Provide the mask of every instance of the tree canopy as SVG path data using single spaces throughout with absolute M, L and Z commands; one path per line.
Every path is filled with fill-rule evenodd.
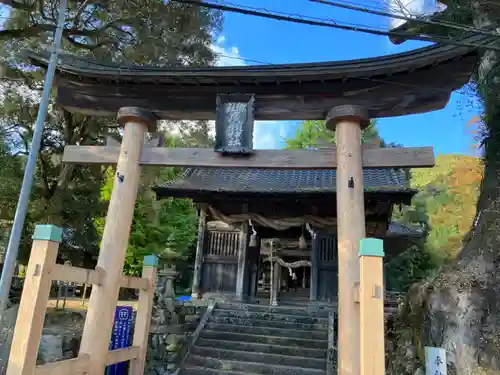
M 316 147 L 322 145 L 335 144 L 335 132 L 327 129 L 326 124 L 324 120 L 309 120 L 301 123 L 301 126 L 297 128 L 296 135 L 292 138 L 285 139 L 287 149 L 296 149 Z M 361 139 L 362 143 L 370 142 L 371 143 L 384 144 L 378 133 L 376 126 L 376 121 L 372 119 L 370 126 L 363 130 Z
M 65 49 L 82 54 L 89 54 L 99 60 L 108 60 L 126 63 L 172 65 L 204 65 L 214 60 L 215 55 L 210 46 L 212 36 L 220 30 L 222 19 L 221 13 L 203 8 L 160 0 L 70 0 L 63 32 L 64 45 Z M 20 47 L 44 48 L 44 43 L 49 43 L 56 28 L 59 5 L 59 0 L 46 1 L 3 1 L 10 7 L 11 15 L 0 32 L 0 39 L 10 55 Z
M 222 27 L 222 16 L 219 12 L 193 6 L 154 0 L 129 1 L 69 0 L 64 27 L 62 48 L 69 53 L 89 56 L 99 61 L 132 64 L 152 64 L 168 66 L 197 66 L 215 64 L 217 57 L 210 45 Z M 77 115 L 58 107 L 52 95 L 43 135 L 40 154 L 21 247 L 20 262 L 25 263 L 29 257 L 31 232 L 35 223 L 51 223 L 63 227 L 64 233 L 59 253 L 61 260 L 70 260 L 76 265 L 91 267 L 95 264 L 108 201 L 111 168 L 96 166 L 84 166 L 62 165 L 61 160 L 64 147 L 68 145 L 103 145 L 107 136 L 120 139 L 120 133 L 113 121 L 96 117 Z M 46 48 L 52 40 L 58 14 L 59 0 L 43 1 L 8 1 L 9 17 L 0 31 L 0 61 L 6 68 L 7 77 L 3 78 L 0 113 L 0 219 L 4 223 L 10 223 L 13 217 L 21 183 L 24 164 L 29 150 L 40 99 L 44 71 L 32 68 L 19 52 L 25 48 L 37 50 Z M 134 228 L 127 254 L 126 272 L 136 273 L 143 255 L 148 252 L 156 253 L 168 261 L 185 259 L 190 251 L 195 230 L 196 211 L 190 201 L 174 199 L 158 202 L 151 196 L 150 185 L 170 179 L 178 172 L 169 168 L 163 171 L 151 169 L 143 174 L 134 217 Z M 209 146 L 211 141 L 208 123 L 203 121 L 176 126 L 182 130 L 176 140 L 169 139 L 169 145 Z

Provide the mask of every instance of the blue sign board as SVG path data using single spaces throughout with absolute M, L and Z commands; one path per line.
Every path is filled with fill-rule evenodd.
M 128 306 L 121 306 L 116 308 L 115 312 L 113 329 L 111 339 L 110 350 L 122 349 L 131 346 L 133 326 L 133 320 L 134 320 L 132 307 Z M 126 375 L 128 366 L 128 363 L 124 362 L 108 366 L 106 370 L 106 375 Z

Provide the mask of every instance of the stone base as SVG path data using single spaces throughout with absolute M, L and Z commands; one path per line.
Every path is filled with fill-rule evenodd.
M 202 295 L 199 293 L 192 293 L 191 296 L 193 300 L 200 300 L 202 299 Z

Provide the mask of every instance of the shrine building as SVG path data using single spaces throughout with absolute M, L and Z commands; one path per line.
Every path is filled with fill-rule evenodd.
M 338 269 L 336 227 L 336 170 L 271 170 L 215 168 L 189 168 L 176 180 L 154 189 L 159 199 L 167 197 L 190 198 L 199 206 L 200 216 L 196 262 L 192 288 L 194 297 L 218 297 L 263 303 L 337 303 Z M 389 261 L 424 235 L 422 228 L 408 228 L 403 225 L 390 222 L 395 205 L 409 205 L 416 190 L 410 187 L 405 171 L 392 169 L 364 169 L 366 236 L 384 239 L 385 261 Z M 298 288 L 291 288 L 293 272 L 298 281 Z M 243 257 L 244 267 L 238 267 L 239 256 Z

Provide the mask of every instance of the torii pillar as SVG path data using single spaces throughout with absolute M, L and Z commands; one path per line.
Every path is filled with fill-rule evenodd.
M 360 268 L 359 255 L 360 241 L 366 236 L 364 198 L 364 187 L 361 142 L 361 130 L 369 125 L 369 118 L 367 110 L 357 105 L 343 105 L 332 108 L 328 113 L 326 123 L 328 129 L 335 131 L 337 160 L 336 183 L 337 213 L 338 269 L 338 339 L 337 343 L 338 355 L 338 375 L 360 375 L 360 317 L 359 296 L 356 295 L 359 290 Z
M 145 142 L 147 133 L 156 131 L 156 118 L 149 110 L 133 107 L 126 107 L 119 110 L 117 118 L 119 124 L 124 126 L 124 133 L 119 155 L 114 183 L 108 210 L 96 269 L 101 269 L 104 275 L 102 284 L 93 286 L 88 308 L 80 349 L 80 354 L 88 354 L 90 361 L 88 374 L 104 374 L 106 358 L 110 341 L 114 315 L 117 304 L 121 278 L 131 227 L 141 172 L 139 161 L 142 149 Z

